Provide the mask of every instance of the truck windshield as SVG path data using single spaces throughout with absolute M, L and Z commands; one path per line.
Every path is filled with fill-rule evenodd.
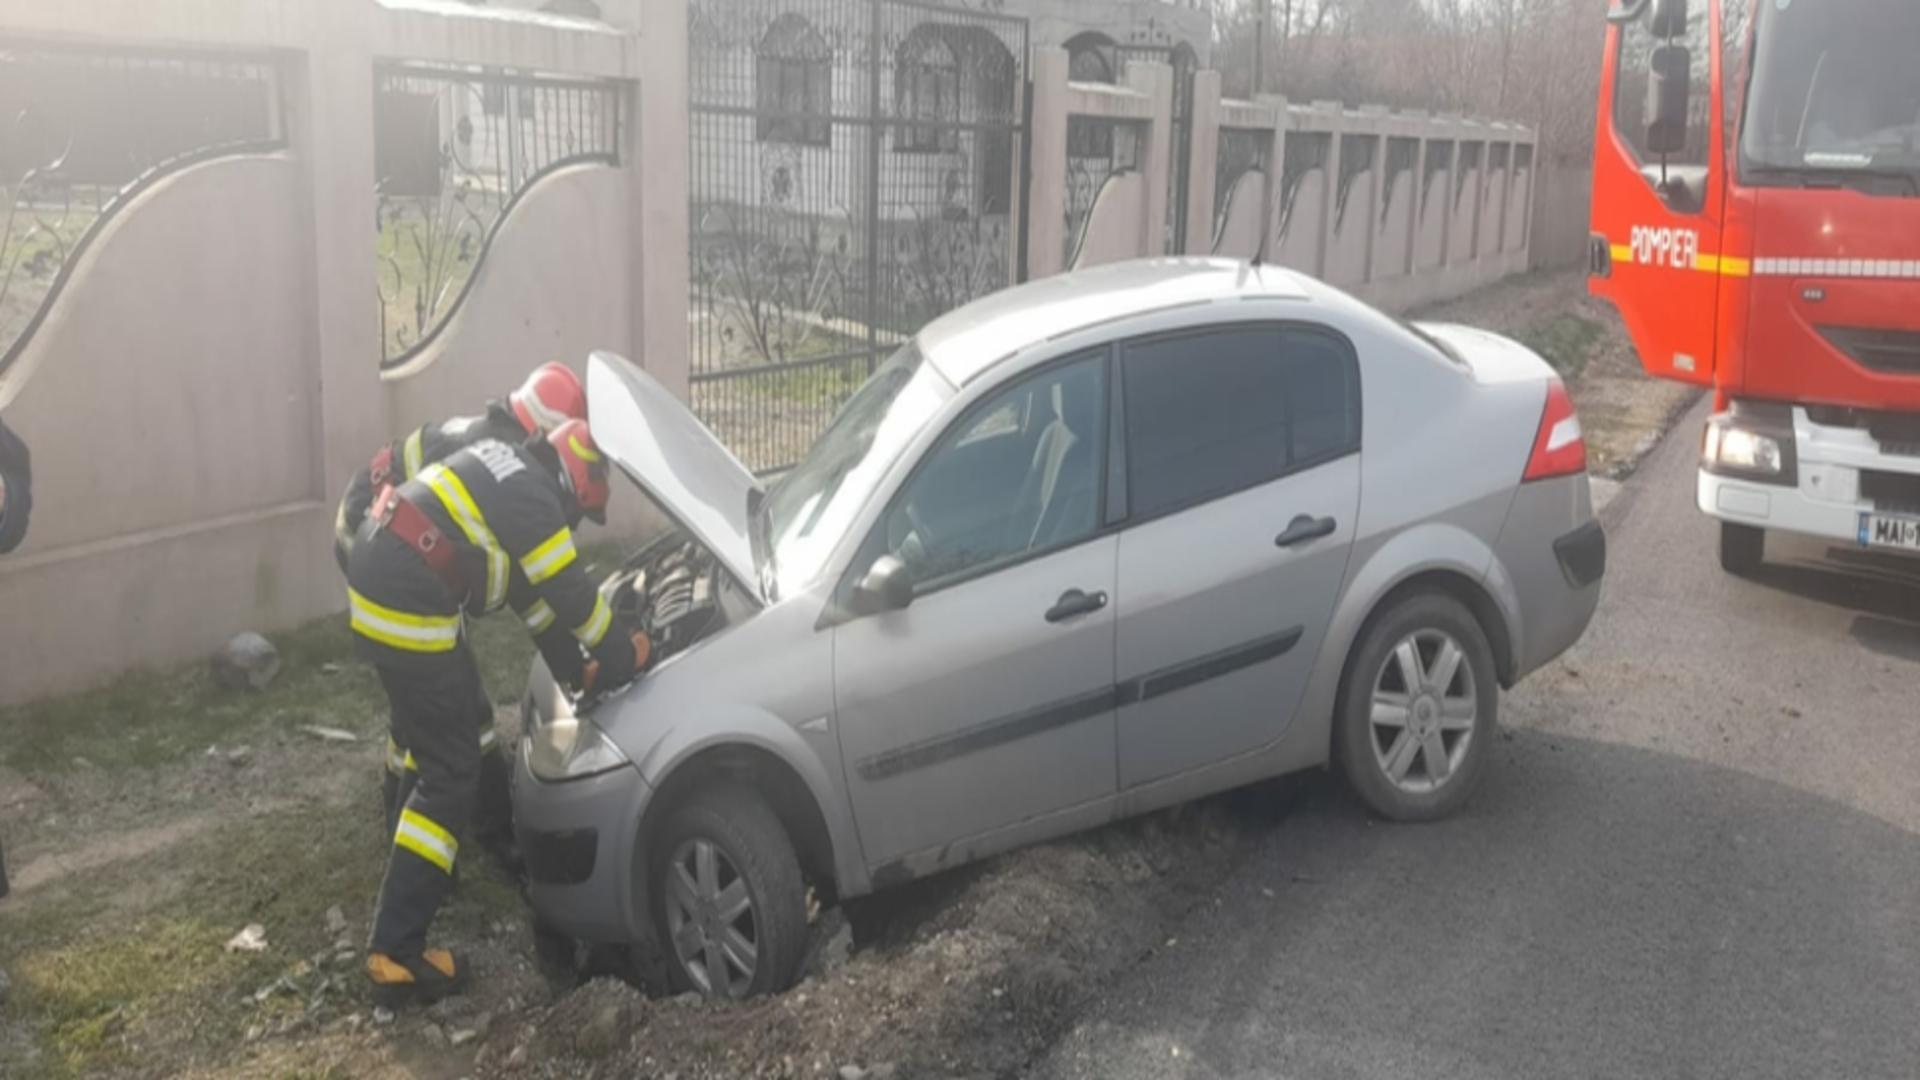
M 1920 40 L 1920 4 L 1912 0 L 1760 0 L 1758 33 L 1741 144 L 1742 173 L 1799 175 L 1861 173 L 1913 178 L 1920 170 L 1920 64 L 1915 63 L 1914 43 Z

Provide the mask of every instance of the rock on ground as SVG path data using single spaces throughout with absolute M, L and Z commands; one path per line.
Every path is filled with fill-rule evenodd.
M 281 659 L 276 648 L 262 635 L 252 632 L 243 632 L 230 639 L 212 658 L 212 669 L 215 680 L 229 690 L 264 690 L 274 679 L 281 669 Z

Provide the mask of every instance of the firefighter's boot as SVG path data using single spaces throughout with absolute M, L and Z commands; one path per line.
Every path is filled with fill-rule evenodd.
M 465 985 L 465 964 L 449 951 L 441 949 L 428 949 L 412 962 L 404 962 L 377 952 L 370 954 L 367 963 L 368 974 L 373 984 L 373 1000 L 376 1005 L 393 1009 L 415 1004 L 428 1004 L 463 992 Z

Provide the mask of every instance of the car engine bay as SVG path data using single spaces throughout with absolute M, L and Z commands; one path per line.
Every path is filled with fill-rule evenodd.
M 626 616 L 647 633 L 652 642 L 655 663 L 666 660 L 725 627 L 751 607 L 729 575 L 700 543 L 677 531 L 642 547 L 602 587 L 616 612 Z

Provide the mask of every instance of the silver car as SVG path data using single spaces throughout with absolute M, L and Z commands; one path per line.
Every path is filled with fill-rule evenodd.
M 1064 275 L 1002 292 L 934 321 L 868 379 L 798 465 L 765 489 L 673 396 L 627 362 L 601 353 L 589 365 L 591 420 L 601 445 L 676 521 L 678 529 L 634 553 L 606 587 L 654 636 L 659 663 L 646 677 L 598 701 L 576 702 L 536 668 L 515 775 L 515 815 L 537 909 L 560 932 L 599 943 L 657 938 L 677 986 L 721 997 L 781 990 L 795 978 L 806 939 L 807 891 L 842 900 L 1024 845 L 1292 771 L 1335 763 L 1374 812 L 1395 820 L 1434 819 L 1459 807 L 1488 767 L 1499 692 L 1575 643 L 1597 606 L 1606 542 L 1593 514 L 1578 419 L 1556 374 L 1522 345 L 1463 327 L 1404 325 L 1322 284 L 1277 267 L 1188 259 L 1134 262 Z

